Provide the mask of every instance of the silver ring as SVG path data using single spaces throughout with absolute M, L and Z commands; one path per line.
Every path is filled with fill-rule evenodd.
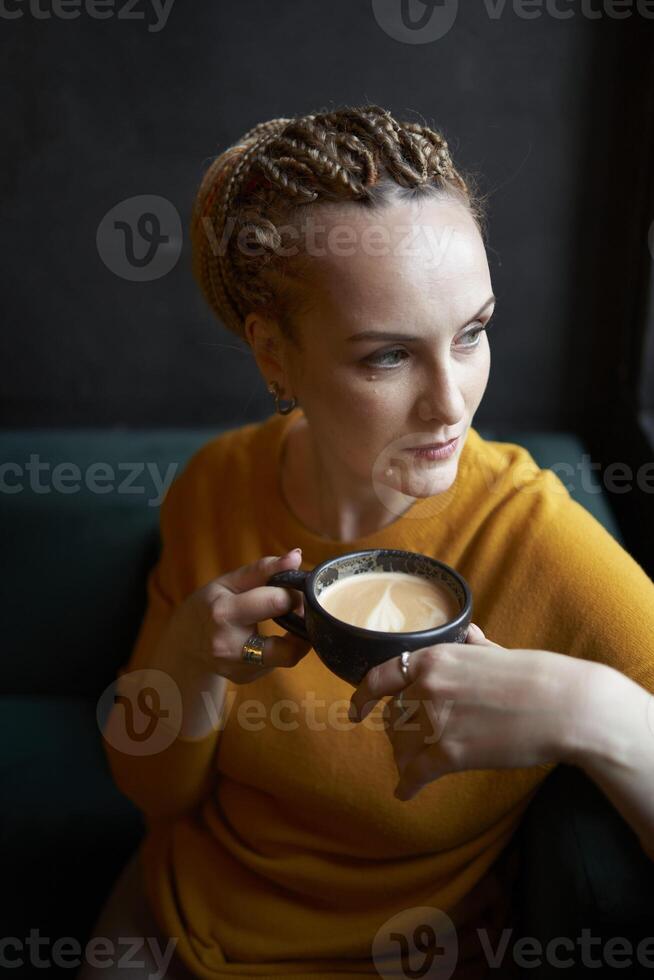
M 241 654 L 241 658 L 244 662 L 257 664 L 262 667 L 263 663 L 263 648 L 266 636 L 254 632 L 246 641 L 243 645 Z
M 407 682 L 409 681 L 408 666 L 409 665 L 410 651 L 403 651 L 401 655 L 400 666 L 404 677 Z M 397 707 L 403 708 L 403 698 L 404 688 L 395 699 Z

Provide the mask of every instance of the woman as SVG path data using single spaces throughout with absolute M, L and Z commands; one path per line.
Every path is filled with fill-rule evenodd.
M 483 440 L 471 424 L 490 375 L 488 331 L 495 304 L 484 245 L 482 201 L 454 165 L 442 135 L 373 105 L 263 123 L 212 162 L 200 183 L 192 221 L 193 265 L 203 293 L 221 322 L 248 343 L 278 408 L 268 419 L 222 433 L 196 453 L 171 488 L 161 508 L 162 556 L 148 579 L 148 609 L 103 735 L 116 784 L 144 813 L 149 831 L 105 909 L 105 923 L 115 933 L 124 892 L 141 896 L 141 909 L 119 923 L 133 935 L 156 919 L 161 943 L 173 936 L 176 952 L 166 976 L 238 977 L 484 976 L 508 915 L 517 859 L 510 846 L 526 806 L 553 767 L 564 761 L 580 766 L 596 781 L 639 837 L 646 860 L 654 859 L 654 713 L 648 714 L 654 682 L 654 583 L 603 527 L 518 445 Z M 332 555 L 379 546 L 421 551 L 455 566 L 471 584 L 476 614 L 465 645 L 447 644 L 412 652 L 404 669 L 397 657 L 370 672 L 355 691 L 328 671 L 305 642 L 279 628 L 272 618 L 302 604 L 295 592 L 265 585 L 271 574 L 288 567 L 310 568 Z M 438 460 L 412 448 L 453 441 Z M 350 700 L 360 721 L 347 719 Z

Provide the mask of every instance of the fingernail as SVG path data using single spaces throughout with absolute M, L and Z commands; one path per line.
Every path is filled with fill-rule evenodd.
M 294 549 L 288 552 L 281 556 L 280 556 L 275 560 L 279 561 L 284 561 L 290 557 L 294 557 L 301 549 Z
M 351 722 L 359 722 L 359 713 L 356 704 L 352 701 L 349 706 L 348 713 L 348 717 Z

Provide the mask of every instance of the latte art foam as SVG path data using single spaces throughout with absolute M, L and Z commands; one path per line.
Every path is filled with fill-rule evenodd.
M 326 587 L 316 599 L 333 616 L 352 625 L 371 630 L 385 632 L 407 632 L 430 629 L 453 620 L 459 609 L 454 597 L 444 586 L 424 577 L 402 572 L 369 572 L 339 580 Z

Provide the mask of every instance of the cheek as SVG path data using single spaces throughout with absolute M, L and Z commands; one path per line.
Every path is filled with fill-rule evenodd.
M 388 433 L 397 430 L 398 423 L 402 428 L 406 419 L 410 416 L 415 399 L 415 392 L 406 380 L 397 379 L 391 380 L 365 374 L 354 385 L 350 385 L 343 399 L 341 411 L 348 413 L 351 418 L 356 414 L 358 431 L 365 430 L 369 438 L 368 446 L 372 452 L 381 440 L 388 439 Z
M 374 421 L 381 414 L 387 415 L 392 406 L 405 401 L 410 392 L 409 386 L 398 378 L 392 379 L 378 371 L 367 369 L 359 370 L 349 366 L 339 371 L 323 372 L 320 381 L 320 389 L 324 394 L 326 403 L 330 405 L 330 412 L 343 416 L 356 417 L 360 424 L 366 424 L 366 420 Z
M 490 372 L 491 360 L 490 347 L 486 343 L 486 350 L 480 357 L 480 363 L 478 369 L 474 375 L 473 387 L 474 393 L 477 398 L 481 398 L 485 390 L 488 383 Z
M 460 391 L 467 405 L 476 408 L 482 398 L 487 386 L 490 372 L 490 348 L 486 342 L 484 349 L 478 352 L 470 364 L 464 365 L 458 378 Z

